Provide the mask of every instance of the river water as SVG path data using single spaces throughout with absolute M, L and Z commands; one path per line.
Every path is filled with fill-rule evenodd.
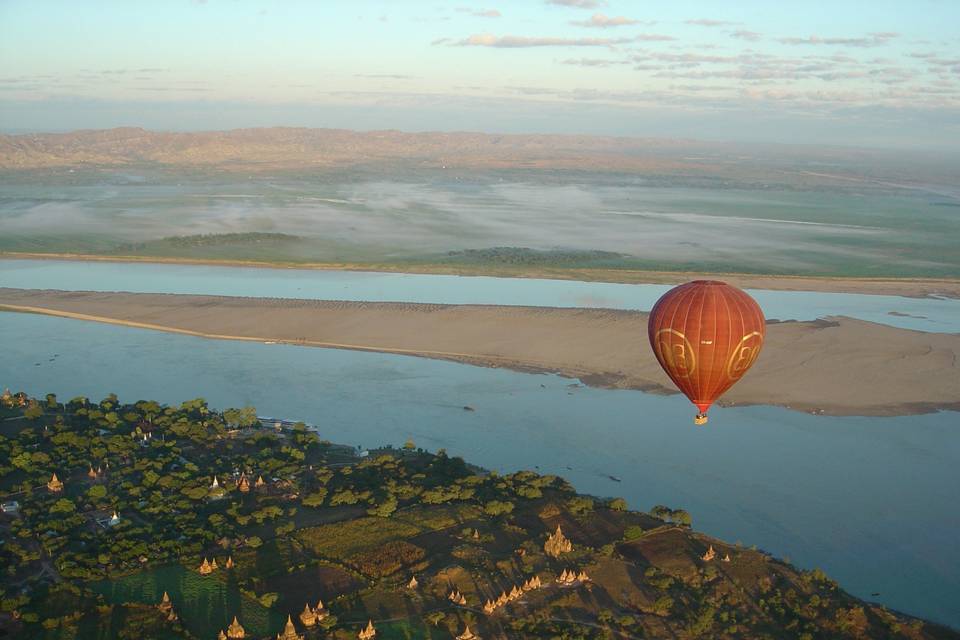
M 126 401 L 150 398 L 173 404 L 200 395 L 219 408 L 252 404 L 263 414 L 309 421 L 329 440 L 368 447 L 390 443 L 399 446 L 408 438 L 429 449 L 444 448 L 475 463 L 505 472 L 525 468 L 564 475 L 583 493 L 625 497 L 633 508 L 648 509 L 657 502 L 690 510 L 696 528 L 725 539 L 758 546 L 807 568 L 822 567 L 852 593 L 918 615 L 960 627 L 960 558 L 956 545 L 960 511 L 956 497 L 960 443 L 956 412 L 893 418 L 821 417 L 771 407 L 713 408 L 709 429 L 690 425 L 688 404 L 681 396 L 663 397 L 634 392 L 585 388 L 558 376 L 525 374 L 405 356 L 214 340 L 28 314 L 0 313 L 4 350 L 0 363 L 0 383 L 36 395 L 54 392 L 64 400 L 82 394 L 98 400 L 113 391 Z
M 288 269 L 227 267 L 218 266 L 42 260 L 0 260 L 0 287 L 47 289 L 195 294 L 259 297 L 458 304 L 524 305 L 556 307 L 592 307 L 649 310 L 670 285 L 601 283 L 558 280 Z M 793 291 L 750 290 L 769 319 L 808 320 L 831 315 L 841 315 L 898 327 L 933 332 L 960 332 L 960 300 L 950 299 Z

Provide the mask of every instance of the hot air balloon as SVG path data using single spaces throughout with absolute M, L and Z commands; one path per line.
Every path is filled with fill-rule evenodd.
M 759 305 L 744 291 L 720 281 L 697 280 L 673 288 L 658 300 L 651 311 L 648 326 L 649 340 L 658 361 L 669 377 L 700 411 L 693 421 L 699 425 L 706 424 L 708 408 L 745 374 L 759 355 L 765 335 L 765 320 Z

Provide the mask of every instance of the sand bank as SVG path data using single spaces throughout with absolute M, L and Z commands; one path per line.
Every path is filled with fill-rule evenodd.
M 407 354 L 527 371 L 552 372 L 579 378 L 588 385 L 669 393 L 674 389 L 654 359 L 646 338 L 647 313 L 620 310 L 288 300 L 207 296 L 21 290 L 0 288 L 0 309 L 34 312 L 215 338 L 282 342 L 315 346 Z M 723 404 L 773 404 L 804 411 L 838 415 L 899 415 L 960 408 L 960 335 L 916 332 L 847 318 L 834 318 L 824 321 L 771 323 L 763 353 L 752 370 L 724 399 Z
M 470 265 L 432 264 L 273 262 L 250 260 L 211 260 L 150 256 L 124 256 L 57 253 L 0 252 L 0 259 L 56 260 L 101 262 L 205 265 L 210 266 L 322 270 L 471 276 L 514 277 L 633 284 L 678 284 L 697 279 L 720 279 L 740 288 L 786 291 L 809 291 L 916 297 L 938 297 L 960 298 L 960 279 L 946 278 L 868 278 L 702 272 L 688 272 L 509 265 Z

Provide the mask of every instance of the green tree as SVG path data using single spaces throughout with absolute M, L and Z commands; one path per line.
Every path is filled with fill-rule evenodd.
M 609 502 L 607 506 L 612 510 L 617 511 L 626 511 L 628 506 L 626 501 L 622 498 L 614 498 Z
M 499 501 L 493 500 L 484 505 L 484 511 L 487 515 L 494 516 L 511 513 L 513 511 L 514 507 L 513 503 L 504 501 Z
M 651 515 L 657 518 L 665 521 L 669 521 L 672 511 L 670 508 L 663 505 L 655 505 L 650 511 Z
M 64 498 L 59 498 L 50 508 L 50 513 L 62 513 L 67 514 L 75 512 L 76 509 L 74 503 L 68 499 Z
M 39 404 L 34 401 L 33 400 L 25 410 L 23 414 L 27 419 L 31 420 L 35 420 L 39 418 L 43 415 L 43 411 Z
M 380 504 L 368 510 L 368 514 L 383 517 L 388 517 L 397 510 L 397 500 L 394 496 L 390 495 Z
M 567 503 L 567 507 L 573 514 L 583 515 L 593 510 L 594 506 L 594 500 L 585 496 L 577 496 L 570 499 Z

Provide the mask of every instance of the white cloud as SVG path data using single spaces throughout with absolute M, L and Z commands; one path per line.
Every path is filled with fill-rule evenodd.
M 621 26 L 625 26 L 641 24 L 641 21 L 621 16 L 611 17 L 599 12 L 592 15 L 591 20 L 575 21 L 571 21 L 571 25 L 596 28 L 607 28 Z M 654 24 L 651 22 L 646 22 L 642 24 Z
M 865 37 L 829 37 L 825 38 L 816 35 L 812 35 L 806 38 L 790 37 L 780 38 L 778 41 L 784 44 L 795 45 L 827 45 L 861 47 L 868 47 L 879 46 L 885 44 L 890 40 L 899 36 L 899 34 L 892 32 L 875 32 L 869 34 Z
M 496 48 L 520 48 L 558 46 L 565 47 L 605 47 L 633 42 L 636 38 L 576 38 L 515 36 L 511 35 L 503 36 L 498 36 L 488 33 L 476 34 L 454 43 L 458 46 L 476 46 Z
M 600 6 L 604 6 L 607 2 L 602 2 L 598 0 L 546 0 L 547 4 L 584 9 L 589 9 L 596 8 Z

